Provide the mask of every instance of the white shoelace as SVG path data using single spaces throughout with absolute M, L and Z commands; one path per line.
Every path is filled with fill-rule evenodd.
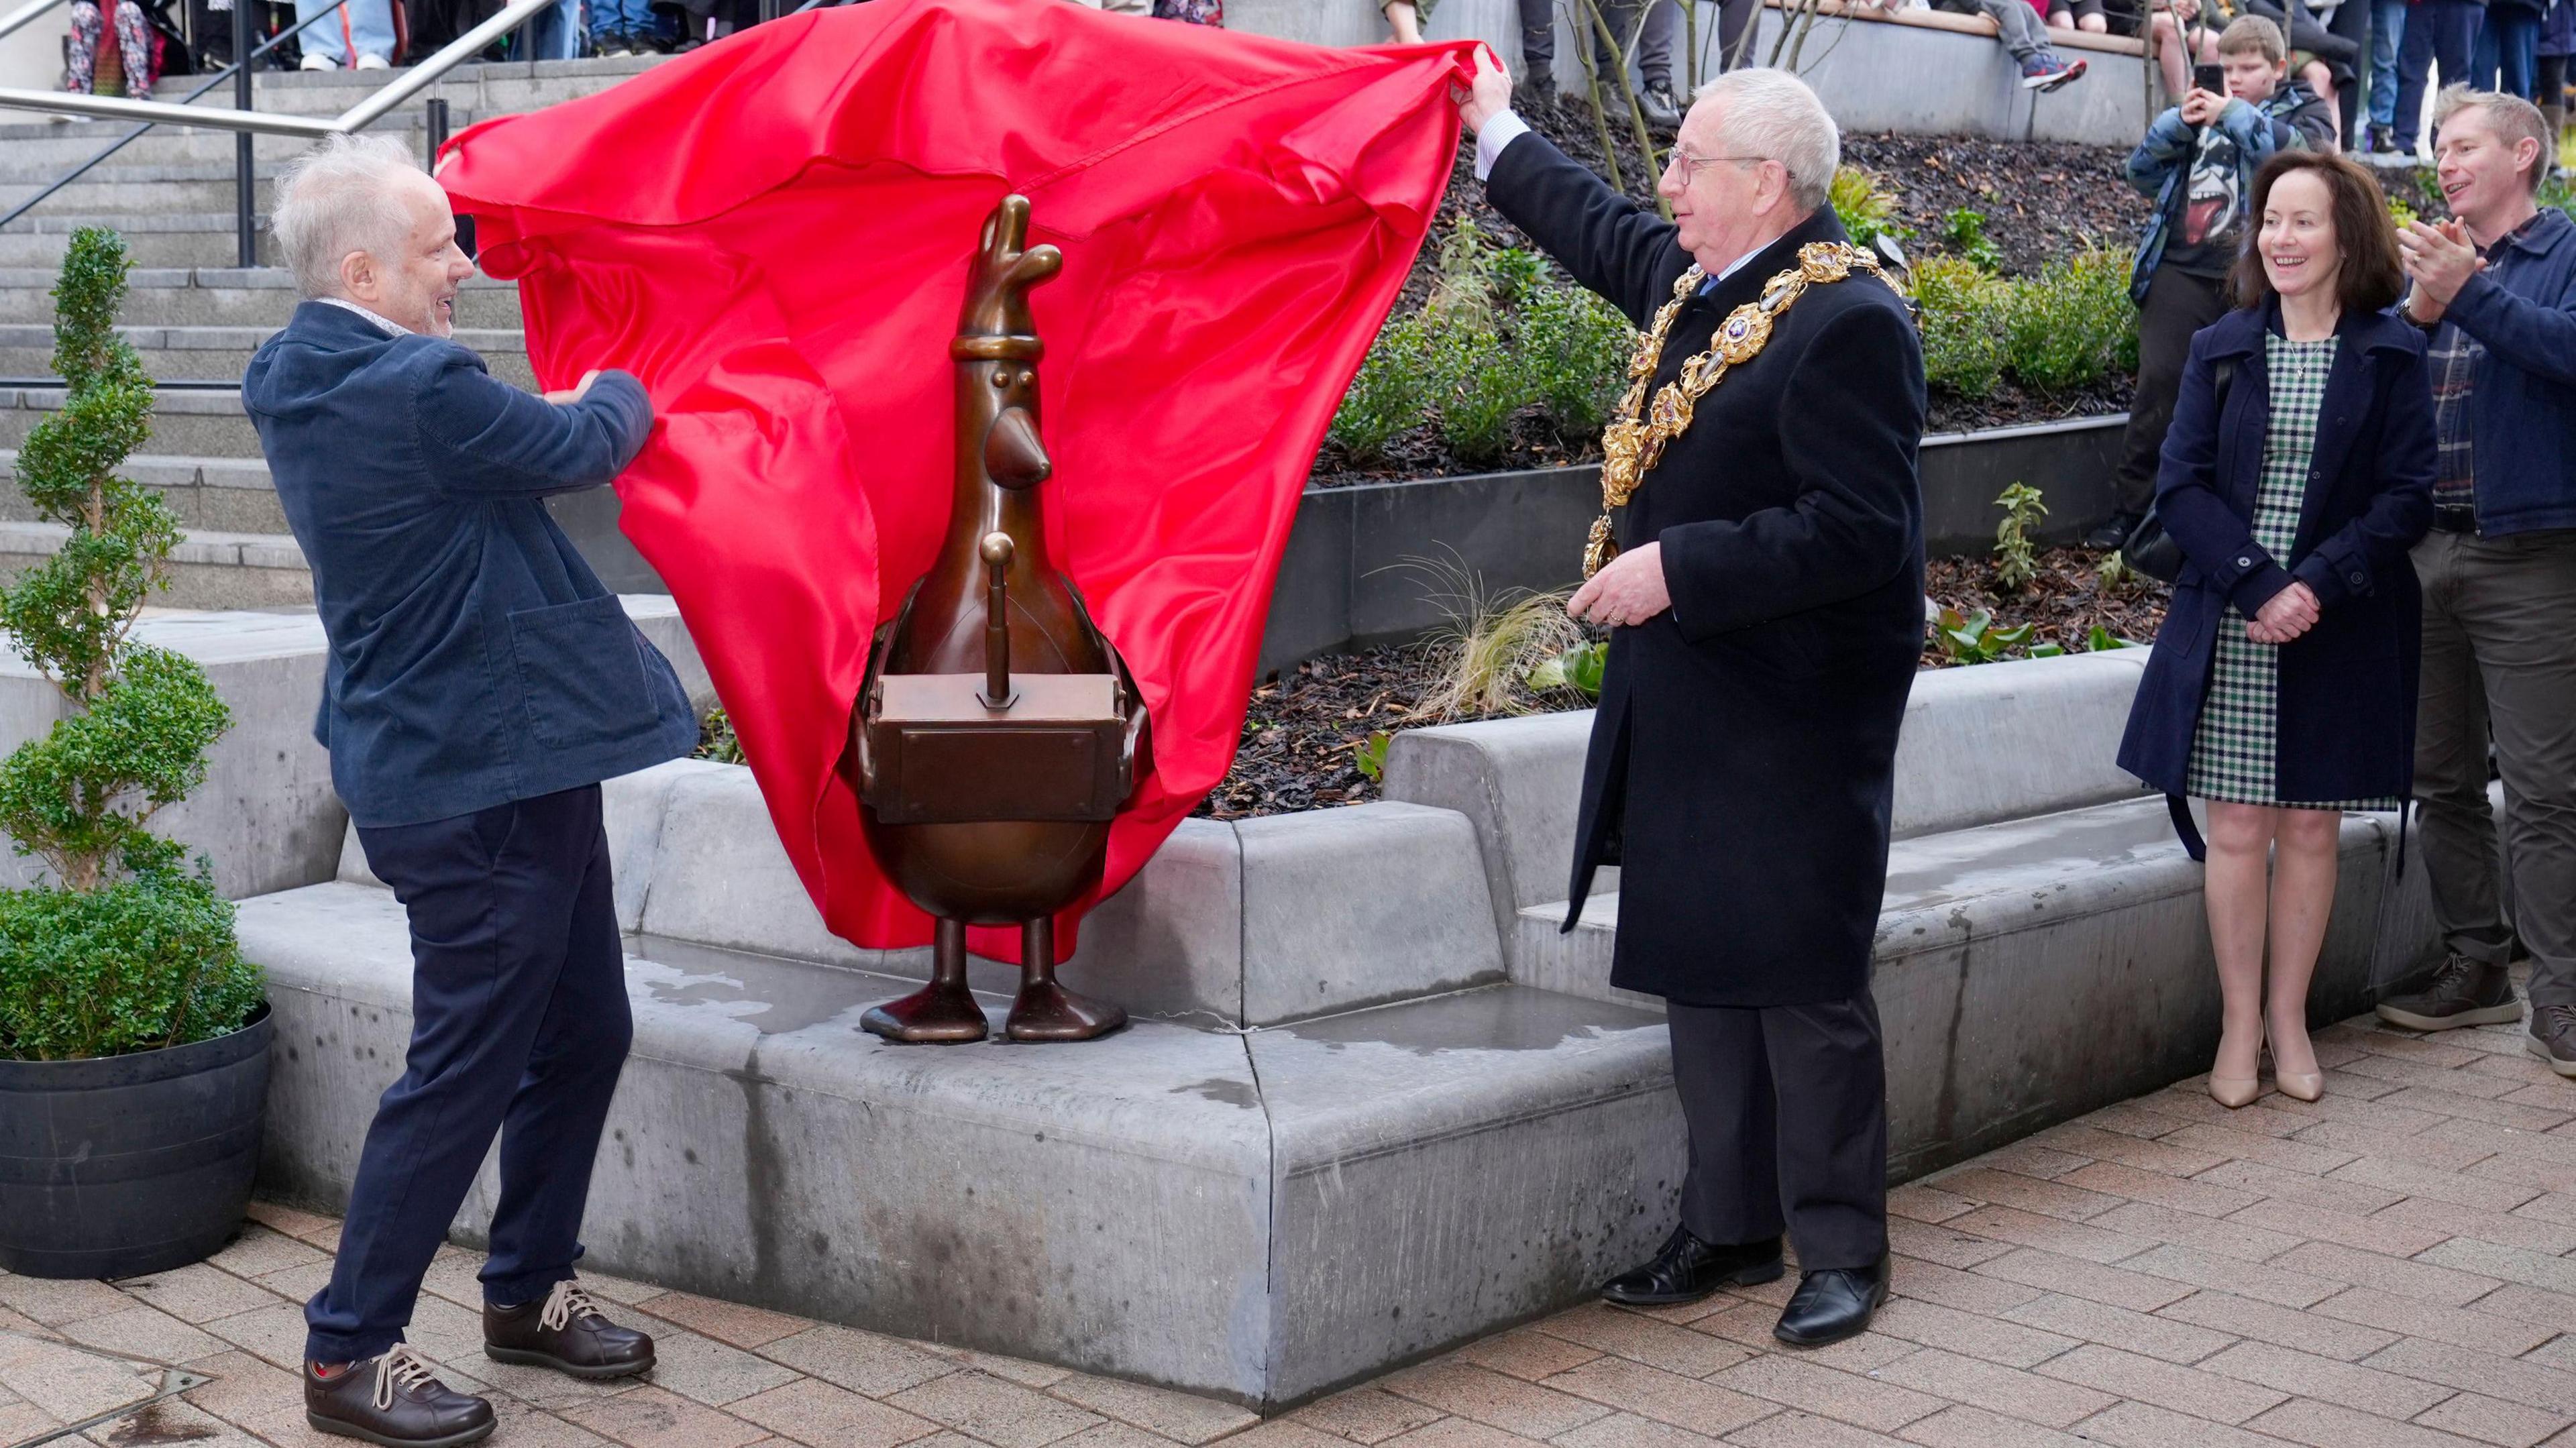
M 567 1279 L 554 1284 L 539 1315 L 540 1326 L 547 1331 L 560 1331 L 576 1318 L 601 1315 L 599 1305 L 577 1282 Z
M 380 1411 L 390 1411 L 397 1388 L 414 1391 L 435 1382 L 435 1365 L 408 1343 L 398 1343 L 378 1359 L 373 1398 L 374 1406 Z

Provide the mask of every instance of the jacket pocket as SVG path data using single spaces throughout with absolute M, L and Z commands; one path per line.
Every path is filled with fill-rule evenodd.
M 517 611 L 509 615 L 511 643 L 533 736 L 540 745 L 557 749 L 582 748 L 633 734 L 652 723 L 653 711 L 634 629 L 614 595 Z

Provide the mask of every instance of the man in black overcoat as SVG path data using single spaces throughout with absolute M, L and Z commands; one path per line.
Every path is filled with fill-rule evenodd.
M 1461 105 L 1491 202 L 1570 273 L 1647 329 L 1695 263 L 1649 385 L 1658 391 L 1717 338 L 1735 355 L 1619 512 L 1616 554 L 1571 600 L 1575 614 L 1612 627 L 1609 660 L 1587 760 L 1570 896 L 1578 913 L 1598 866 L 1622 867 L 1613 984 L 1665 997 L 1692 1154 L 1676 1231 L 1654 1258 L 1604 1288 L 1612 1302 L 1665 1305 L 1780 1276 L 1784 1226 L 1805 1276 L 1774 1331 L 1791 1345 L 1818 1346 L 1862 1331 L 1887 1290 L 1885 1093 L 1880 1028 L 1867 981 L 1888 856 L 1894 750 L 1924 630 L 1922 510 L 1915 462 L 1927 406 L 1920 348 L 1905 301 L 1870 267 L 1806 267 L 1810 282 L 1782 307 L 1775 278 L 1847 239 L 1824 198 L 1839 157 L 1838 132 L 1811 90 L 1783 71 L 1735 70 L 1701 89 L 1659 184 L 1676 220 L 1636 206 L 1522 124 L 1509 109 L 1510 80 L 1488 57 Z M 1768 339 L 1736 313 L 1772 292 Z

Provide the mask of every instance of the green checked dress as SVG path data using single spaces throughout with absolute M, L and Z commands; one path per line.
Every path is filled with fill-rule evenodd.
M 2212 675 L 2197 725 L 2187 782 L 2191 795 L 2218 802 L 2348 811 L 2396 811 L 2399 799 L 2315 802 L 2282 800 L 2276 787 L 2278 646 L 2258 643 L 2246 636 L 2246 618 L 2231 604 L 2219 624 Z M 2252 529 L 2254 540 L 2275 558 L 2286 557 L 2295 544 L 2322 401 L 2338 339 L 2296 343 L 2267 331 L 2266 358 L 2272 405 Z

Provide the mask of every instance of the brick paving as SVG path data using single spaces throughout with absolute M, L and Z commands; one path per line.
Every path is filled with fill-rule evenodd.
M 1650 1313 L 1590 1304 L 1491 1337 L 1263 1424 L 1231 1405 L 1015 1360 L 881 1336 L 610 1278 L 585 1279 L 659 1340 L 661 1365 L 649 1380 L 589 1385 L 480 1356 L 474 1253 L 442 1251 L 412 1333 L 458 1385 L 494 1396 L 510 1448 L 1023 1448 L 1225 1443 L 1232 1448 L 1504 1448 L 1543 1442 L 1563 1448 L 1852 1448 L 1903 1443 L 1929 1448 L 2279 1448 L 2576 1447 L 2576 1091 L 2523 1052 L 2518 1025 L 2424 1038 L 2361 1019 L 2318 1035 L 2329 1094 L 2312 1105 L 2272 1095 L 2237 1113 L 2216 1106 L 2194 1080 L 2048 1130 L 1894 1193 L 1897 1295 L 1868 1336 L 1810 1354 L 1780 1350 L 1768 1332 L 1789 1281 Z M 302 1333 L 299 1304 L 327 1273 L 336 1222 L 265 1205 L 244 1237 L 206 1264 L 114 1285 L 0 1277 L 0 1446 L 27 1443 L 152 1392 L 171 1365 L 208 1381 L 61 1442 L 116 1448 L 183 1441 L 218 1448 L 336 1444 L 304 1426 L 293 1371 Z

